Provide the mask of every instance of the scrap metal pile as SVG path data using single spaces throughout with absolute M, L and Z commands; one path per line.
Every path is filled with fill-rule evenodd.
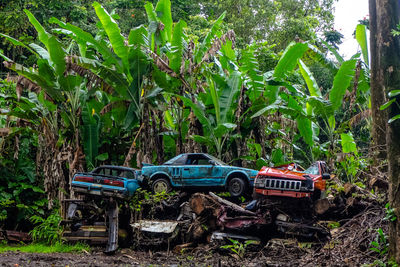
M 105 209 L 99 209 L 95 202 L 81 201 L 69 201 L 68 205 L 66 225 L 68 226 L 63 236 L 69 240 L 85 240 L 95 244 L 107 243 L 106 252 L 116 251 L 118 242 L 141 249 L 172 248 L 178 250 L 183 247 L 194 246 L 199 243 L 214 243 L 220 245 L 232 239 L 241 240 L 255 240 L 259 243 L 268 241 L 271 237 L 282 236 L 294 236 L 318 240 L 327 238 L 330 234 L 324 227 L 316 224 L 317 220 L 309 201 L 305 199 L 295 199 L 291 200 L 283 199 L 263 199 L 250 201 L 243 207 L 211 193 L 196 193 L 192 195 L 181 193 L 155 204 L 147 204 L 143 203 L 141 209 L 134 212 L 130 215 L 126 216 L 128 208 L 122 204 L 114 206 L 106 201 Z
M 72 187 L 82 198 L 64 201 L 64 222 L 65 228 L 64 237 L 68 240 L 80 240 L 98 244 L 107 244 L 105 253 L 114 253 L 119 246 L 132 246 L 138 249 L 156 248 L 180 250 L 201 243 L 215 243 L 219 245 L 232 239 L 241 240 L 254 240 L 260 244 L 267 243 L 271 238 L 282 237 L 294 237 L 322 243 L 330 237 L 330 232 L 325 221 L 349 218 L 360 212 L 371 203 L 365 200 L 369 192 L 349 184 L 344 186 L 343 192 L 338 192 L 325 198 L 320 197 L 325 193 L 327 180 L 331 178 L 326 163 L 318 160 L 306 170 L 294 163 L 273 168 L 263 167 L 255 177 L 257 171 L 229 166 L 209 155 L 201 154 L 182 154 L 159 166 L 146 166 L 141 170 L 112 166 L 102 166 L 89 173 L 79 173 L 74 176 Z M 229 191 L 230 199 L 237 203 L 253 191 L 253 200 L 238 205 L 226 199 L 211 192 L 204 193 L 210 189 Z M 165 194 L 171 190 L 183 190 L 175 194 Z M 213 178 L 203 178 L 207 174 Z M 153 191 L 152 195 L 145 189 Z M 192 195 L 188 192 L 198 191 Z

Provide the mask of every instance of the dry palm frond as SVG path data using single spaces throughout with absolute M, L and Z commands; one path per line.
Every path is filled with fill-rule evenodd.
M 212 45 L 209 50 L 205 53 L 200 63 L 199 63 L 195 66 L 193 70 L 195 71 L 198 70 L 203 63 L 209 60 L 209 58 L 215 55 L 221 48 L 221 40 L 225 45 L 227 40 L 233 41 L 232 42 L 232 49 L 234 48 L 235 44 L 235 35 L 234 31 L 230 30 L 220 38 L 215 38 L 215 39 Z
M 0 128 L 0 137 L 3 136 L 8 136 L 10 132 L 10 128 Z
M 103 115 L 109 112 L 116 106 L 120 104 L 122 104 L 126 106 L 127 107 L 128 107 L 130 102 L 126 101 L 115 101 L 117 102 L 110 103 L 104 106 L 100 112 L 100 115 Z
M 178 74 L 173 70 L 169 67 L 168 63 L 158 55 L 152 51 L 149 50 L 150 56 L 153 58 L 154 62 L 159 69 L 159 70 L 164 72 L 170 76 L 175 78 L 179 79 L 186 88 L 189 89 L 191 88 L 188 82 L 184 79 L 182 75 Z
M 98 87 L 102 88 L 102 90 L 110 94 L 114 91 L 114 88 L 110 85 L 102 78 L 97 75 L 90 70 L 76 63 L 77 59 L 77 56 L 68 56 L 64 59 L 66 59 L 66 66 L 65 75 L 70 72 L 72 71 L 88 80 L 87 87 L 89 90 L 94 87 Z
M 371 117 L 372 116 L 371 111 L 372 110 L 368 109 L 357 114 L 350 119 L 349 124 L 352 127 L 359 124 L 362 121 L 366 119 Z
M 24 89 L 26 89 L 33 92 L 38 93 L 41 91 L 41 87 L 39 86 L 34 82 L 25 77 L 20 75 L 16 76 L 13 76 L 8 73 L 6 79 L 7 81 L 16 83 L 16 89 L 17 99 L 19 100 L 21 96 Z M 16 63 L 14 62 L 4 61 L 3 63 L 5 67 L 10 68 L 12 68 L 12 65 Z

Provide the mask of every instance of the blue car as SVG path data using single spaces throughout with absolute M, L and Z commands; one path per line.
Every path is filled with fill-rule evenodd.
M 93 171 L 86 173 L 76 173 L 72 180 L 71 186 L 74 192 L 88 195 L 124 198 L 130 198 L 140 186 L 137 178 L 140 171 L 135 169 L 124 167 L 106 165 L 95 168 Z
M 229 191 L 231 195 L 236 197 L 248 193 L 253 186 L 253 183 L 258 171 L 250 169 L 230 166 L 218 159 L 210 155 L 202 153 L 188 153 L 186 154 L 181 154 L 175 157 L 161 165 L 157 166 L 149 164 L 144 164 L 141 174 L 138 179 L 149 186 L 153 192 L 169 191 L 173 189 L 194 189 L 199 191 L 208 190 L 225 190 Z

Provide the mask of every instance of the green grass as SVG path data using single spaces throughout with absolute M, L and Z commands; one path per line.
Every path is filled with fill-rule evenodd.
M 84 251 L 82 250 L 90 251 L 90 247 L 86 244 L 79 243 L 72 245 L 60 243 L 57 243 L 53 245 L 48 245 L 37 243 L 31 243 L 33 244 L 23 245 L 16 245 L 0 244 L 0 253 L 15 251 L 30 253 L 79 253 Z

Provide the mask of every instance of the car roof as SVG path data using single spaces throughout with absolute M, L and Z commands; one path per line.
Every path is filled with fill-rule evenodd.
M 179 155 L 207 155 L 207 156 L 210 154 L 204 153 L 200 153 L 202 152 L 198 153 L 183 153 Z
M 93 169 L 93 170 L 101 168 L 115 169 L 119 170 L 134 171 L 138 170 L 133 168 L 121 166 L 111 165 L 103 165 L 98 167 L 97 167 Z

